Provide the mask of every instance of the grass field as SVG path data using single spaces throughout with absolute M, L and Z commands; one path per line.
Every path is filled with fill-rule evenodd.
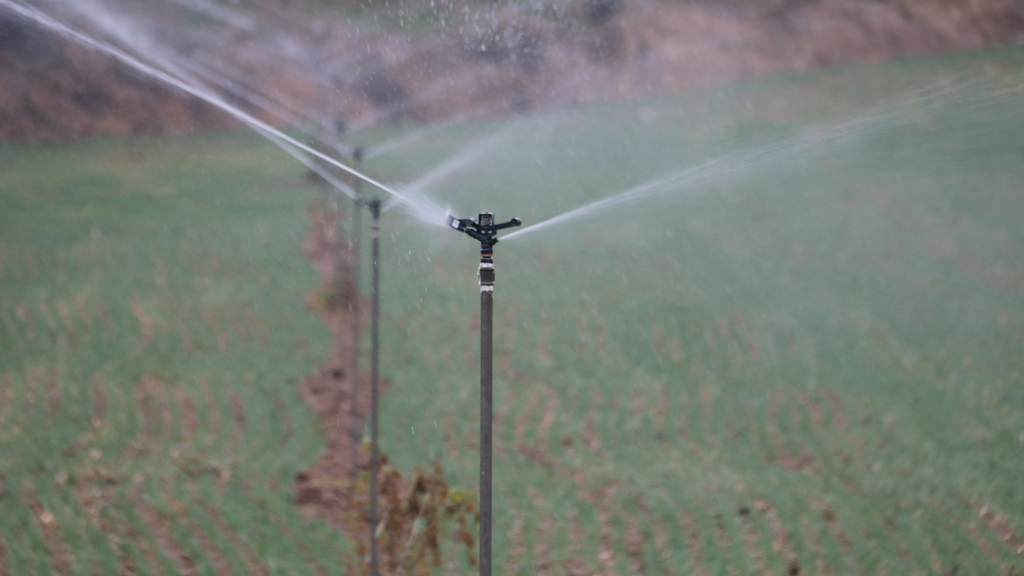
M 677 97 L 544 113 L 491 125 L 457 125 L 365 166 L 388 182 L 410 181 L 489 134 L 508 133 L 495 153 L 426 192 L 466 217 L 484 209 L 531 224 L 687 166 L 740 151 L 692 187 L 503 242 L 496 249 L 496 568 L 499 574 L 1019 574 L 1024 572 L 1024 284 L 1024 116 L 1021 105 L 1024 50 L 1011 48 L 780 77 Z M 318 423 L 299 395 L 298 382 L 322 364 L 330 349 L 329 332 L 302 304 L 318 277 L 300 253 L 307 207 L 317 194 L 302 181 L 302 169 L 253 135 L 229 134 L 0 149 L 0 574 L 335 574 L 352 552 L 350 542 L 293 504 L 292 477 L 315 461 L 324 444 Z M 403 472 L 437 459 L 452 485 L 476 490 L 478 303 L 473 242 L 395 211 L 384 218 L 383 370 L 391 388 L 383 403 L 383 447 Z M 438 573 L 471 573 L 463 559 L 452 553 Z M 366 142 L 386 140 L 397 127 L 364 136 Z M 814 130 L 843 122 L 844 131 Z

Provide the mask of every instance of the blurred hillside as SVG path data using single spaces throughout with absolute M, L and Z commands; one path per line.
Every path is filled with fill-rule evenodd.
M 219 87 L 227 98 L 268 120 L 285 124 L 245 94 L 256 93 L 305 113 L 306 121 L 359 126 L 383 121 L 463 119 L 700 88 L 785 70 L 804 70 L 849 62 L 874 61 L 909 54 L 978 47 L 1024 41 L 1024 3 L 1017 0 L 694 0 L 587 0 L 456 4 L 446 0 L 397 2 L 257 1 L 215 3 L 211 0 L 96 4 L 84 1 L 73 9 L 58 3 L 40 4 L 79 27 L 141 53 L 158 46 L 179 63 L 203 63 L 233 78 Z M 0 13 L 0 140 L 71 139 L 85 135 L 185 131 L 224 126 L 230 121 L 208 107 L 143 80 L 102 57 L 53 41 L 52 36 Z

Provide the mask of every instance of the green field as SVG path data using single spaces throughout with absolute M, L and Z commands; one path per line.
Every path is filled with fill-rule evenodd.
M 453 126 L 366 164 L 366 170 L 390 183 L 408 182 L 490 134 L 507 134 L 493 153 L 426 192 L 464 217 L 486 209 L 530 224 L 706 160 L 733 154 L 693 185 L 497 245 L 495 492 L 496 569 L 499 574 L 1022 574 L 1024 567 L 1024 309 L 1024 49 L 1010 48 L 771 78 L 682 96 L 543 113 L 494 123 Z M 331 335 L 302 303 L 319 278 L 300 252 L 309 204 L 317 198 L 297 164 L 251 134 L 218 134 L 0 148 L 0 574 L 336 574 L 352 561 L 346 538 L 294 505 L 293 476 L 313 463 L 325 447 L 318 423 L 300 395 L 298 381 L 324 364 Z M 403 473 L 437 460 L 451 484 L 476 490 L 478 301 L 474 242 L 395 210 L 384 215 L 382 369 L 391 386 L 382 406 L 382 446 Z M 454 549 L 437 573 L 472 573 Z M 402 132 L 393 127 L 357 136 L 370 144 Z

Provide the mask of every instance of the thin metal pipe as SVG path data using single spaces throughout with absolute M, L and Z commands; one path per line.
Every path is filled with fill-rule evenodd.
M 368 203 L 373 217 L 372 230 L 372 263 L 371 364 L 371 488 L 370 515 L 371 526 L 370 539 L 371 561 L 371 576 L 378 576 L 378 556 L 376 532 L 377 523 L 378 477 L 378 396 L 379 362 L 380 268 L 380 213 L 381 203 L 380 199 L 373 199 Z
M 352 338 L 353 346 L 350 370 L 351 394 L 350 400 L 351 452 L 350 484 L 354 487 L 358 475 L 359 463 L 359 454 L 362 424 L 359 417 L 358 404 L 360 385 L 358 367 L 361 331 L 359 302 L 360 294 L 361 250 L 361 213 L 365 203 L 361 196 L 361 181 L 356 179 L 352 186 L 356 192 L 353 202 L 353 215 L 352 230 L 350 235 L 352 260 L 351 265 L 354 290 L 351 301 L 352 323 Z M 358 147 L 353 157 L 354 168 L 361 169 L 362 150 Z
M 481 286 L 481 339 L 480 404 L 480 525 L 479 576 L 491 576 L 492 512 L 492 425 L 493 410 L 492 377 L 493 296 L 492 287 Z

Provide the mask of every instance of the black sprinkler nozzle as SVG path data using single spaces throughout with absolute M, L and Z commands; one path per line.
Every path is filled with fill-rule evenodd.
M 454 229 L 467 234 L 481 243 L 481 253 L 482 261 L 489 262 L 493 254 L 493 246 L 498 243 L 497 232 L 503 229 L 520 226 L 523 222 L 518 218 L 514 218 L 505 223 L 496 224 L 493 213 L 488 212 L 481 212 L 475 221 L 471 219 L 459 219 L 449 214 L 447 218 L 447 224 Z

